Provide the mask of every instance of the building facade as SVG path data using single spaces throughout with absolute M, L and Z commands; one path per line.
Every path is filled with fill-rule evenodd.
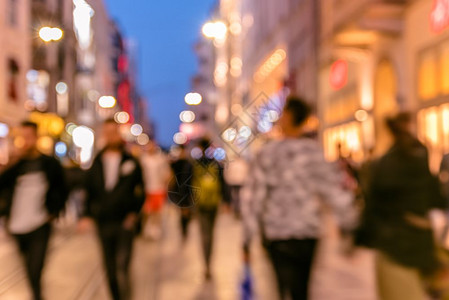
M 436 0 L 430 1 L 419 0 L 410 2 L 405 17 L 405 28 L 404 37 L 407 51 L 405 57 L 407 68 L 404 75 L 408 87 L 405 92 L 410 110 L 416 113 L 418 134 L 420 138 L 430 149 L 432 167 L 435 172 L 438 168 L 440 160 L 442 155 L 449 152 L 449 75 L 447 66 L 449 62 L 449 1 Z
M 0 43 L 2 46 L 0 49 L 0 105 L 2 109 L 0 111 L 0 122 L 10 125 L 14 125 L 21 121 L 27 115 L 24 106 L 27 98 L 26 87 L 26 76 L 31 64 L 31 38 L 29 32 L 31 22 L 30 7 L 30 1 L 6 0 L 0 0 Z
M 11 127 L 16 125 L 26 117 L 26 111 L 24 107 L 27 98 L 26 87 L 26 82 L 27 72 L 31 64 L 31 39 L 29 34 L 29 30 L 31 21 L 30 16 L 30 5 L 29 1 L 21 0 L 0 0 L 0 43 L 3 47 L 0 47 L 0 145 L 0 165 L 5 165 L 8 161 L 8 156 L 10 144 L 7 138 Z
M 373 152 L 378 155 L 386 151 L 391 142 L 384 123 L 385 117 L 406 109 L 408 105 L 406 91 L 408 83 L 405 77 L 407 66 L 404 56 L 406 49 L 404 34 L 404 17 L 409 5 L 408 1 L 377 1 L 366 0 L 362 1 L 321 1 L 321 16 L 319 72 L 319 115 L 326 154 L 329 159 L 335 159 L 340 155 L 352 158 L 357 161 L 363 160 L 369 153 Z

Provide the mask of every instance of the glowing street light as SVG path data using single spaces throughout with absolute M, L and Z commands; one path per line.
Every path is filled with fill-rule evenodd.
M 185 123 L 192 123 L 195 119 L 195 113 L 191 111 L 184 111 L 180 113 L 180 120 Z
M 117 101 L 116 100 L 113 96 L 103 96 L 99 98 L 98 102 L 100 107 L 105 108 L 113 108 L 116 104 Z
M 356 111 L 355 115 L 355 119 L 360 122 L 364 122 L 368 120 L 369 116 L 368 112 L 365 110 L 360 110 Z
M 140 135 L 137 138 L 137 143 L 142 146 L 143 146 L 147 145 L 150 141 L 150 139 L 148 135 L 144 133 Z
M 89 128 L 85 126 L 77 126 L 73 131 L 72 135 L 74 144 L 79 147 L 82 148 L 90 148 L 94 145 L 94 141 L 95 137 L 93 131 Z
M 198 93 L 189 93 L 185 96 L 185 100 L 186 104 L 191 105 L 199 105 L 202 101 L 202 96 Z
M 42 27 L 39 31 L 39 37 L 45 42 L 56 41 L 60 41 L 58 40 L 62 39 L 63 35 L 64 34 L 62 29 L 55 27 L 51 28 L 53 27 L 44 26 L 46 27 Z
M 227 37 L 228 28 L 225 23 L 224 23 L 220 21 L 215 21 L 217 22 L 207 22 L 202 28 L 202 32 L 205 37 L 210 39 L 223 40 Z
M 123 112 L 117 112 L 114 116 L 115 121 L 120 124 L 124 124 L 128 123 L 130 119 L 130 115 L 126 112 L 122 111 Z
M 181 132 L 179 132 L 174 135 L 173 140 L 176 144 L 181 145 L 185 144 L 186 143 L 188 139 L 187 135 Z
M 236 129 L 232 128 L 228 128 L 224 133 L 223 131 L 222 137 L 225 141 L 230 142 L 234 141 L 235 140 L 237 136 L 237 132 Z

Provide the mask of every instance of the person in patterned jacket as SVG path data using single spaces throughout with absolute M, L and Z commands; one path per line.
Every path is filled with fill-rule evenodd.
M 275 271 L 281 300 L 290 298 L 295 300 L 308 298 L 308 284 L 316 247 L 322 228 L 320 213 L 321 202 L 325 203 L 333 209 L 342 231 L 347 232 L 355 226 L 356 215 L 353 207 L 354 195 L 344 188 L 342 174 L 335 165 L 325 161 L 323 153 L 318 142 L 305 136 L 304 126 L 311 113 L 311 109 L 304 100 L 291 96 L 287 101 L 279 123 L 284 136 L 279 140 L 270 142 L 263 147 L 256 156 L 251 165 L 248 179 L 242 192 L 242 212 L 245 236 L 244 256 L 248 261 L 250 239 L 258 227 Z

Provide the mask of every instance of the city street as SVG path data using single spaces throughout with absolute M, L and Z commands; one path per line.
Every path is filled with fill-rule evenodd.
M 0 0 L 0 209 L 0 300 L 282 300 L 423 300 L 445 294 L 447 282 L 443 238 L 449 223 L 449 0 L 210 0 L 184 1 L 62 0 Z M 244 225 L 262 228 L 249 244 L 250 232 L 243 231 Z M 187 207 L 196 207 L 186 236 Z M 354 247 L 350 232 L 360 243 L 373 249 Z M 143 233 L 133 237 L 139 227 Z
M 209 282 L 204 281 L 199 244 L 199 234 L 196 221 L 191 224 L 189 240 L 183 245 L 177 225 L 177 211 L 171 208 L 166 211 L 164 236 L 161 242 L 137 240 L 135 246 L 135 255 L 132 266 L 132 279 L 134 291 L 133 299 L 167 300 L 188 299 L 239 299 L 240 285 L 243 275 L 240 248 L 240 223 L 228 214 L 221 214 L 217 225 L 216 242 L 213 266 L 213 280 Z M 49 300 L 86 300 L 90 299 L 97 300 L 109 299 L 100 259 L 99 246 L 93 233 L 78 234 L 66 229 L 58 229 L 51 244 L 49 259 L 44 274 L 44 293 Z M 340 300 L 374 300 L 371 253 L 359 250 L 350 258 L 345 259 L 340 255 L 334 232 L 328 229 L 327 237 L 320 248 L 312 283 L 312 300 Z M 0 300 L 29 300 L 28 288 L 13 241 L 3 233 L 0 242 Z M 271 268 L 266 259 L 264 253 L 257 243 L 253 248 L 251 269 L 255 288 L 256 299 L 268 300 L 277 299 Z

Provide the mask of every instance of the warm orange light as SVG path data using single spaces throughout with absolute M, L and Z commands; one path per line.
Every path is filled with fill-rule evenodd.
M 286 51 L 282 49 L 277 49 L 262 65 L 255 74 L 254 76 L 254 80 L 259 83 L 261 82 L 272 72 L 286 59 L 287 55 Z

